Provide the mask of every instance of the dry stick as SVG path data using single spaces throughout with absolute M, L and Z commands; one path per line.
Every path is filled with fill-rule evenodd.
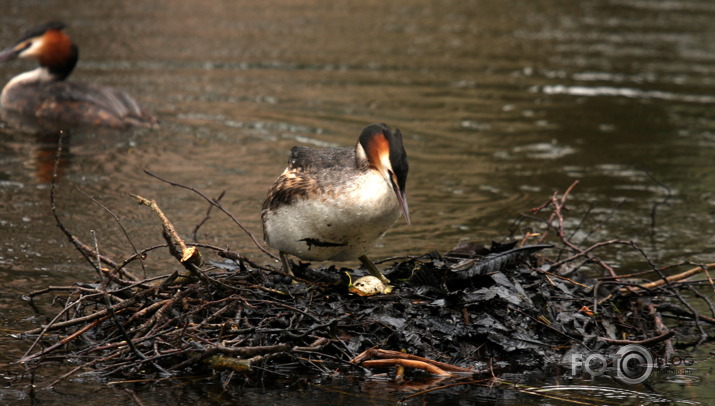
M 316 352 L 321 350 L 330 343 L 329 339 L 325 337 L 317 337 L 309 346 L 305 347 L 296 346 L 291 350 L 298 352 Z
M 26 334 L 39 334 L 38 340 L 45 334 L 50 331 L 71 326 L 72 326 L 106 316 L 110 312 L 106 309 L 82 317 L 76 318 L 62 322 L 54 322 L 63 315 L 65 311 L 69 310 L 81 301 L 85 300 L 87 298 L 83 297 L 64 309 L 47 325 L 42 328 L 34 329 L 26 332 Z M 114 306 L 114 311 L 117 312 L 130 306 L 135 304 L 138 298 L 135 296 L 124 301 Z M 28 350 L 28 352 L 36 345 L 34 343 Z
M 137 195 L 130 194 L 130 196 L 136 199 L 138 203 L 148 206 L 160 219 L 165 230 L 170 236 L 174 242 L 176 244 L 180 246 L 182 255 L 185 254 L 188 248 L 184 241 L 178 234 L 175 229 L 173 225 L 158 206 L 155 200 L 147 199 Z
M 201 261 L 199 252 L 194 248 L 199 245 L 189 245 L 189 250 L 183 256 L 176 251 L 174 243 L 171 241 L 171 237 L 165 232 L 162 233 L 168 244 L 169 250 L 172 255 L 177 258 L 182 265 L 186 269 L 200 280 L 208 285 L 218 286 L 228 290 L 240 290 L 239 288 L 210 277 L 196 265 L 195 261 Z
M 234 281 L 233 283 L 239 285 L 244 286 L 249 289 L 261 290 L 265 292 L 276 294 L 284 296 L 288 294 L 285 292 L 270 288 L 244 281 Z M 230 289 L 239 290 L 239 289 L 233 286 L 227 285 L 220 282 L 213 280 L 222 286 L 229 287 Z
M 555 229 L 558 236 L 562 243 L 574 251 L 578 253 L 583 251 L 568 240 L 569 239 L 565 236 L 564 221 L 562 211 L 565 207 L 566 200 L 571 191 L 580 182 L 577 180 L 572 183 L 559 200 L 556 193 L 554 193 L 550 200 L 539 207 L 531 209 L 531 212 L 535 213 L 550 205 L 554 205 L 554 210 L 547 221 L 548 226 L 552 224 L 554 220 L 557 220 L 557 225 Z M 608 271 L 612 276 L 617 277 L 615 271 L 603 261 L 597 258 L 589 258 Z M 539 241 L 540 243 L 544 242 L 548 234 L 548 227 Z
M 214 206 L 213 204 L 210 204 L 203 219 L 197 224 L 193 232 L 193 240 L 198 243 L 198 232 L 201 227 L 210 219 L 210 214 Z M 222 191 L 218 197 L 214 199 L 216 202 L 220 202 L 220 201 L 224 196 L 226 191 Z
M 555 213 L 558 219 L 558 224 L 557 233 L 562 242 L 573 250 L 579 252 L 582 250 L 572 243 L 565 237 L 564 232 L 564 223 L 563 216 L 561 211 L 565 204 L 566 197 L 571 189 L 578 183 L 574 182 L 570 188 L 566 191 L 562 197 L 560 204 L 558 204 Z M 594 261 L 598 264 L 604 269 L 608 271 L 611 276 L 617 277 L 617 275 L 613 269 L 604 262 L 598 258 L 594 258 Z
M 125 367 L 132 367 L 138 369 L 143 369 L 143 364 L 149 364 L 152 366 L 157 367 L 158 365 L 157 361 L 161 358 L 165 357 L 161 355 L 151 355 L 141 359 L 131 358 L 129 355 L 122 360 L 112 365 L 108 365 L 103 369 L 115 368 L 115 372 L 107 373 L 107 376 L 118 372 Z M 120 348 L 117 349 L 117 352 L 121 354 L 125 354 L 129 353 L 123 347 L 125 342 L 119 342 Z M 135 341 L 139 342 L 147 340 L 143 338 Z M 166 372 L 163 368 L 159 367 L 161 371 Z
M 49 387 L 53 387 L 68 377 L 74 375 L 78 371 L 85 368 L 98 363 L 113 359 L 122 354 L 118 352 L 108 356 L 99 358 L 95 358 L 95 359 L 83 364 L 76 367 L 61 376 L 51 383 L 50 383 Z
M 404 384 L 405 366 L 403 365 L 398 365 L 396 369 L 394 380 L 399 384 Z
M 252 357 L 252 356 L 289 351 L 292 347 L 288 344 L 278 344 L 274 345 L 261 346 L 247 347 L 227 347 L 220 345 L 214 346 L 219 353 L 227 355 L 243 357 Z
M 137 405 L 140 406 L 145 406 L 135 391 L 128 388 L 124 388 L 124 390 L 132 396 L 132 398 Z
M 588 234 L 587 233 L 581 241 L 581 244 L 585 243 L 592 235 L 601 230 L 604 225 L 611 221 L 611 220 L 615 215 L 618 210 L 627 200 L 624 199 L 618 202 L 611 210 L 606 217 L 599 221 Z M 589 208 L 589 212 L 594 206 L 593 205 Z M 584 218 L 583 222 L 585 220 L 585 216 Z
M 626 345 L 633 344 L 644 345 L 648 345 L 656 343 L 667 340 L 674 336 L 676 332 L 672 330 L 658 336 L 647 339 L 641 340 L 623 340 L 613 339 L 605 337 L 598 337 L 598 340 L 614 345 Z
M 588 218 L 595 207 L 596 203 L 592 201 L 589 206 L 585 211 L 580 220 L 573 229 L 568 237 L 569 240 L 572 240 L 581 229 L 585 222 L 587 218 Z M 596 227 L 581 240 L 581 244 L 585 243 L 591 235 L 597 231 L 598 227 Z
M 657 305 L 657 309 L 663 312 L 670 311 L 673 315 L 673 317 L 677 317 L 694 318 L 693 312 L 689 310 L 675 304 L 664 302 Z M 697 316 L 701 320 L 711 324 L 715 324 L 715 318 L 701 315 Z
M 460 367 L 453 365 L 401 352 L 374 348 L 372 348 L 365 351 L 350 361 L 350 363 L 357 364 L 364 364 L 366 358 L 372 357 L 372 356 L 385 359 L 400 359 L 423 362 L 434 366 L 445 371 L 463 373 L 473 373 L 476 371 L 466 368 Z
M 567 189 L 562 196 L 560 205 L 556 198 L 557 194 L 555 191 L 552 198 L 541 206 L 531 209 L 531 213 L 535 213 L 545 208 L 550 204 L 554 205 L 555 209 L 556 209 L 551 215 L 547 221 L 547 224 L 551 225 L 555 217 L 559 216 L 561 215 L 556 212 L 560 213 L 560 209 L 565 205 L 566 198 L 571 191 L 580 181 L 576 180 Z M 544 242 L 548 234 L 548 228 L 544 231 L 539 243 Z
M 562 335 L 570 340 L 574 341 L 574 342 L 583 346 L 591 351 L 591 348 L 582 340 L 577 339 L 562 331 L 555 328 L 550 324 L 546 322 L 540 318 L 536 318 L 522 311 L 518 308 L 510 305 L 507 305 L 508 309 L 519 313 L 529 318 L 535 322 L 542 325 L 547 328 L 557 333 L 558 334 Z
M 183 353 L 181 352 L 185 352 L 186 351 L 174 348 L 173 349 L 162 352 L 156 351 L 156 347 L 155 350 L 155 355 L 151 356 L 147 361 L 139 361 L 140 363 L 151 362 L 155 362 L 161 359 L 173 357 L 177 357 Z
M 144 291 L 150 293 L 155 290 L 160 291 L 162 287 L 174 281 L 170 279 L 174 276 L 172 275 L 162 275 L 158 276 L 131 283 L 125 283 L 110 293 L 117 295 L 123 292 L 127 291 L 131 291 L 136 288 L 140 288 L 146 290 Z M 149 283 L 161 279 L 165 279 L 159 287 L 154 286 Z M 103 270 L 103 274 L 108 275 L 110 271 Z M 135 293 L 131 292 L 132 296 Z
M 660 335 L 668 334 L 670 330 L 663 322 L 655 307 L 651 302 L 646 307 L 649 313 L 653 318 L 655 327 L 655 331 Z M 670 360 L 675 352 L 672 342 L 670 338 L 669 338 L 664 341 L 665 349 L 665 359 Z
M 119 374 L 121 370 L 128 368 L 137 366 L 137 363 L 133 360 L 126 360 L 126 361 L 115 363 L 99 369 L 94 369 L 98 371 L 103 371 L 103 376 L 111 376 Z
M 551 226 L 556 218 L 558 224 L 556 228 L 556 233 L 561 241 L 565 245 L 575 252 L 580 253 L 583 251 L 568 240 L 565 234 L 564 227 L 564 218 L 561 212 L 566 206 L 566 199 L 573 189 L 580 181 L 575 181 L 568 187 L 559 200 L 555 192 L 550 200 L 538 207 L 531 209 L 531 213 L 535 213 L 545 208 L 550 205 L 554 206 L 554 210 L 549 218 L 546 222 L 547 225 Z M 597 258 L 591 258 L 587 256 L 586 257 L 595 262 L 610 273 L 612 276 L 616 277 L 615 271 L 603 261 Z M 545 241 L 549 231 L 548 228 L 543 233 L 538 242 L 542 243 Z M 565 261 L 559 261 L 562 263 Z
M 699 345 L 707 339 L 709 335 L 705 331 L 701 323 L 701 317 L 697 311 L 680 295 L 678 291 L 674 287 L 673 292 L 681 303 L 687 307 L 690 311 L 694 318 L 694 321 L 697 327 L 700 332 L 700 340 L 698 344 Z
M 414 255 L 402 255 L 400 256 L 396 256 L 372 261 L 376 264 L 381 264 L 386 262 L 397 261 L 401 261 L 407 259 L 418 259 L 425 255 L 416 256 Z
M 406 359 L 382 359 L 380 360 L 367 360 L 362 362 L 361 366 L 368 368 L 401 366 L 423 370 L 432 374 L 440 376 L 452 376 L 452 373 L 446 371 L 434 365 L 425 362 Z
M 189 292 L 188 288 L 187 290 L 178 290 L 171 299 L 167 300 L 157 312 L 149 319 L 141 325 L 134 330 L 135 334 L 135 338 L 139 338 L 143 334 L 149 331 L 149 329 L 164 319 L 164 317 L 167 313 L 174 305 L 177 301 L 186 296 Z
M 154 287 L 148 283 L 161 279 L 164 279 L 168 277 L 168 275 L 161 275 L 137 281 L 132 282 L 119 279 L 114 275 L 113 271 L 103 269 L 102 271 L 104 275 L 108 277 L 112 282 L 116 283 L 119 287 L 112 291 L 112 293 L 117 293 L 132 289 L 138 287 L 144 289 L 149 289 Z
M 126 323 L 129 325 L 135 320 L 143 317 L 157 308 L 162 306 L 166 303 L 172 299 L 165 299 L 154 303 L 136 312 L 131 316 L 127 319 Z
M 195 244 L 196 246 L 208 248 L 217 251 L 217 256 L 239 262 L 239 265 L 247 263 L 256 269 L 260 269 L 268 271 L 272 271 L 274 270 L 259 265 L 249 259 L 249 258 L 239 254 L 229 251 L 225 249 L 205 244 Z
M 564 276 L 563 276 L 539 269 L 536 269 L 536 271 L 545 275 L 548 277 L 553 277 L 570 282 L 570 283 L 581 287 L 585 289 L 592 289 L 589 286 L 582 284 Z
M 31 292 L 25 296 L 32 297 L 37 296 L 54 291 L 78 291 L 83 292 L 89 294 L 101 294 L 101 292 L 95 289 L 91 289 L 79 286 L 50 286 L 45 288 Z
M 89 264 L 93 267 L 95 267 L 93 257 L 100 258 L 101 262 L 113 267 L 115 267 L 116 263 L 110 259 L 93 252 L 91 248 L 83 243 L 70 232 L 63 224 L 60 220 L 57 211 L 56 205 L 55 192 L 58 174 L 58 168 L 60 160 L 64 135 L 64 131 L 60 131 L 56 155 L 52 173 L 52 178 L 50 190 L 50 195 L 51 211 L 57 225 L 70 241 L 82 255 Z
M 56 321 L 60 318 L 75 305 L 83 300 L 83 297 L 80 297 L 79 299 L 68 306 L 67 305 L 46 325 L 40 328 L 36 329 L 26 332 L 26 334 L 34 334 L 39 333 L 38 337 L 35 340 L 31 345 L 26 351 L 23 356 L 18 362 L 21 363 L 25 361 L 25 360 L 42 338 L 52 327 L 56 327 L 57 325 L 62 324 L 62 322 L 55 324 Z
M 632 278 L 639 277 L 653 273 L 657 273 L 658 272 L 651 269 L 649 270 L 639 271 L 626 274 L 618 274 L 619 278 Z M 685 265 L 691 265 L 691 262 L 682 262 L 680 263 L 667 265 L 658 269 L 662 272 L 670 271 L 671 269 L 675 269 Z M 609 276 L 601 276 L 593 279 L 597 280 L 612 280 L 613 278 Z
M 225 305 L 208 316 L 203 319 L 199 324 L 195 326 L 196 329 L 200 329 L 216 318 L 235 307 L 238 303 L 238 299 L 234 295 L 229 297 L 212 303 L 208 303 L 207 305 L 193 311 L 194 313 L 205 310 L 204 308 L 222 301 L 229 301 L 228 305 Z
M 143 259 L 148 252 L 158 249 L 167 247 L 167 244 L 156 245 L 151 247 L 145 248 L 142 250 L 125 259 L 120 263 L 115 265 L 114 269 L 110 272 L 113 274 L 117 274 L 121 270 L 127 265 L 137 259 Z
M 672 197 L 672 193 L 671 188 L 666 185 L 655 178 L 651 172 L 646 170 L 642 168 L 639 168 L 655 183 L 660 186 L 666 191 L 666 195 L 662 201 L 657 201 L 653 203 L 651 210 L 651 236 L 652 240 L 655 236 L 656 222 L 656 214 L 657 210 L 660 205 L 668 205 L 668 201 Z
M 699 267 L 703 268 L 703 270 L 707 277 L 710 285 L 713 289 L 714 292 L 715 290 L 715 280 L 714 282 L 710 274 L 708 265 L 704 264 L 699 264 Z
M 193 188 L 170 181 L 160 177 L 146 170 L 143 170 L 146 174 L 166 183 L 172 186 L 183 188 L 195 193 L 220 210 L 225 214 L 230 217 L 235 224 L 239 226 L 251 239 L 259 250 L 275 260 L 280 259 L 265 249 L 256 239 L 251 232 L 247 229 L 229 212 L 215 199 L 210 199 L 199 191 Z
M 197 277 L 202 281 L 208 284 L 219 283 L 206 276 L 193 261 L 200 261 L 200 254 L 196 251 L 194 247 L 189 248 L 176 231 L 173 225 L 158 206 L 155 200 L 147 199 L 137 195 L 129 195 L 137 200 L 138 203 L 148 206 L 161 220 L 165 236 L 169 245 L 170 250 L 175 248 L 173 244 L 179 245 L 181 249 L 179 261 L 191 274 Z
M 241 359 L 226 357 L 215 355 L 207 359 L 206 362 L 214 369 L 218 370 L 225 369 L 229 369 L 236 372 L 249 372 L 253 364 L 260 362 L 269 360 L 274 354 L 258 355 L 248 359 Z M 287 377 L 290 375 L 282 374 Z M 277 371 L 273 371 L 273 373 L 278 373 Z
M 121 322 L 119 321 L 107 294 L 107 287 L 101 271 L 98 271 L 98 275 L 100 279 L 100 285 L 102 288 L 104 295 L 106 308 L 108 311 L 115 325 L 124 339 L 131 351 L 144 361 L 147 357 L 137 348 Z M 159 371 L 168 375 L 168 372 L 156 363 L 151 364 Z M 91 232 L 94 238 L 95 246 L 95 252 L 99 253 L 98 245 L 94 229 Z M 97 269 L 101 268 L 99 265 Z
M 620 244 L 621 245 L 629 245 L 632 243 L 630 241 L 616 240 L 608 240 L 610 241 L 601 242 L 594 244 L 588 248 L 584 250 L 579 249 L 577 253 L 565 259 L 559 261 L 551 265 L 552 268 L 557 267 L 565 263 L 571 262 L 578 258 L 586 256 L 588 258 L 587 254 L 596 249 L 604 246 Z M 618 279 L 618 275 L 614 278 Z
M 637 287 L 648 290 L 656 288 L 669 283 L 681 281 L 685 279 L 689 278 L 703 272 L 710 267 L 715 267 L 715 263 L 711 263 L 700 267 L 694 268 L 675 275 L 664 277 L 656 281 L 639 285 Z
M 146 278 L 146 269 L 144 264 L 143 257 L 139 253 L 137 248 L 117 215 L 104 205 L 93 197 L 88 194 L 76 185 L 75 184 L 75 188 L 86 197 L 99 206 L 112 216 L 115 220 L 130 245 L 134 251 L 136 255 L 138 255 L 140 260 L 140 264 L 144 273 L 144 277 Z M 138 279 L 133 275 L 125 270 L 125 275 L 134 282 Z
M 325 320 L 318 316 L 290 305 L 278 301 L 270 300 L 259 300 L 254 303 L 261 303 L 272 304 L 278 306 L 283 307 L 295 312 L 298 312 L 306 316 L 311 318 L 317 322 L 322 322 Z M 332 320 L 325 325 L 328 325 L 334 321 L 342 320 L 346 316 L 342 316 Z
M 102 275 L 107 278 L 110 282 L 115 283 L 120 286 L 126 286 L 131 284 L 139 280 L 133 275 L 126 270 L 124 274 L 127 278 L 127 280 L 122 279 L 117 275 L 116 275 L 110 270 L 106 268 L 100 268 Z
M 682 304 L 686 306 L 690 311 L 694 318 L 694 321 L 697 327 L 701 334 L 701 342 L 707 339 L 708 336 L 701 324 L 699 314 L 680 294 L 677 288 L 673 287 L 672 292 Z M 634 242 L 630 244 L 634 247 L 633 248 L 640 252 L 649 264 L 652 270 L 654 270 L 666 284 L 670 285 L 670 283 L 663 273 L 656 266 L 649 256 Z M 700 267 L 696 269 L 703 271 L 707 269 L 707 267 Z
M 265 328 L 251 327 L 233 331 L 230 333 L 234 335 L 251 334 L 255 334 L 259 335 L 266 334 L 280 334 L 296 340 L 304 338 L 317 330 L 333 327 L 338 322 L 350 316 L 344 315 L 334 319 L 332 319 L 326 323 L 314 325 L 300 334 L 295 334 L 289 331 L 292 330 L 299 330 L 299 328 Z
M 279 345 L 250 347 L 232 347 L 214 346 L 204 349 L 198 354 L 178 364 L 171 367 L 172 370 L 179 370 L 215 355 L 220 354 L 236 356 L 259 356 L 272 353 L 288 351 L 291 347 L 287 344 L 277 344 Z
M 46 348 L 41 351 L 30 356 L 25 355 L 19 362 L 21 363 L 25 363 L 34 359 L 42 356 L 50 352 L 63 345 L 68 343 L 87 331 L 96 326 L 103 321 L 110 317 L 108 315 L 100 319 L 96 320 L 80 329 L 74 333 L 68 336 L 54 344 Z
M 712 314 L 715 316 L 715 306 L 711 300 L 707 297 L 700 293 L 698 290 L 691 286 L 688 286 L 688 289 L 696 295 L 707 303 Z M 704 317 L 701 314 L 700 318 Z
M 62 322 L 55 322 L 69 310 L 83 301 L 91 298 L 95 296 L 100 296 L 102 293 L 95 293 L 95 294 L 84 296 L 74 302 L 69 303 L 49 324 L 40 328 L 28 331 L 26 334 L 34 334 L 39 333 L 37 338 L 26 352 L 19 362 L 25 362 L 38 356 L 47 353 L 46 351 L 30 356 L 29 355 L 42 337 L 49 331 L 72 326 L 86 322 L 91 322 L 100 318 L 104 320 L 109 317 L 110 309 L 105 309 L 85 316 L 72 319 Z M 141 297 L 152 291 L 148 290 L 139 295 L 136 295 L 119 303 L 113 307 L 115 313 L 123 312 L 126 308 L 132 305 Z
M 124 342 L 108 342 L 108 343 L 90 348 L 84 349 L 78 353 L 89 353 L 108 350 L 124 346 Z M 174 334 L 177 332 L 173 327 L 170 330 L 158 332 L 152 335 L 147 335 L 143 337 L 136 339 L 134 343 L 138 344 L 148 340 L 157 339 L 157 340 L 162 339 L 162 337 Z

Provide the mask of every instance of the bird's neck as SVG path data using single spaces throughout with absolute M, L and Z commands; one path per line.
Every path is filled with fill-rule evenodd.
M 10 87 L 16 85 L 26 84 L 43 83 L 52 82 L 62 80 L 58 75 L 51 73 L 49 69 L 42 66 L 35 69 L 18 75 L 11 79 L 8 83 L 6 87 Z

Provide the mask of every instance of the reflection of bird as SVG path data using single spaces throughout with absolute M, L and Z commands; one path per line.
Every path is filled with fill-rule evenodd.
M 385 282 L 389 282 L 366 255 L 376 240 L 385 233 L 403 212 L 408 225 L 410 221 L 405 192 L 408 164 L 400 130 L 393 131 L 384 124 L 366 126 L 354 148 L 338 148 L 316 149 L 295 146 L 291 150 L 288 166 L 273 185 L 263 206 L 262 217 L 265 240 L 272 247 L 279 250 L 284 270 L 292 275 L 286 254 L 291 254 L 306 260 L 345 260 L 357 258 L 372 274 Z
M 133 126 L 153 126 L 157 121 L 144 112 L 136 101 L 123 91 L 102 87 L 66 81 L 78 61 L 78 49 L 68 36 L 62 31 L 66 26 L 59 22 L 51 22 L 29 30 L 13 46 L 0 52 L 0 62 L 20 58 L 32 58 L 37 60 L 40 66 L 34 70 L 23 73 L 10 80 L 3 90 L 0 99 L 4 110 L 72 124 L 96 125 L 114 127 Z

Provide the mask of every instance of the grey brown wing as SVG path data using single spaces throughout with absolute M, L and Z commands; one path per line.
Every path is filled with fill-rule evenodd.
M 140 105 L 130 96 L 126 92 L 116 89 L 105 87 L 101 87 L 75 82 L 55 82 L 53 91 L 45 93 L 51 95 L 52 101 L 59 105 L 66 103 L 70 103 L 83 104 L 92 107 L 89 109 L 103 112 L 106 114 L 114 116 L 120 119 L 128 117 L 132 117 L 141 120 L 153 120 L 142 109 Z
M 288 165 L 288 169 L 308 171 L 316 171 L 336 167 L 346 167 L 355 164 L 354 150 L 351 148 L 333 148 L 317 149 L 300 146 L 294 146 L 291 150 Z
M 76 121 L 88 121 L 94 124 L 101 124 L 113 126 L 121 126 L 126 124 L 146 126 L 153 126 L 157 122 L 152 116 L 143 111 L 141 107 L 133 98 L 123 91 L 106 87 L 101 87 L 75 82 L 54 82 L 48 85 L 54 87 L 49 91 L 44 92 L 46 96 L 42 107 L 37 110 L 47 109 L 46 113 L 39 113 L 48 116 L 54 115 L 53 110 L 63 110 L 59 106 L 65 106 L 67 111 L 62 112 L 62 117 Z

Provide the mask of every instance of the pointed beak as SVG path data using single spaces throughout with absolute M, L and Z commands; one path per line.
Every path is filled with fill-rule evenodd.
M 17 58 L 21 50 L 15 49 L 14 47 L 12 48 L 8 48 L 1 51 L 0 52 L 0 62 L 3 62 L 11 60 Z
M 396 195 L 400 205 L 400 207 L 403 213 L 407 224 L 410 225 L 411 223 L 408 206 L 406 198 L 401 191 L 397 184 L 394 180 L 390 179 L 393 189 Z

